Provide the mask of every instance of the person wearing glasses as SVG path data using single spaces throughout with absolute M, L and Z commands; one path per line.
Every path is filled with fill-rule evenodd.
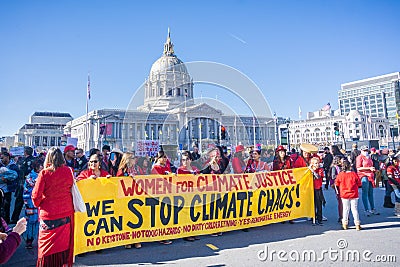
M 182 153 L 181 160 L 181 165 L 177 170 L 177 174 L 199 174 L 200 172 L 198 168 L 194 166 L 192 166 L 192 163 L 193 159 L 191 154 L 189 151 L 185 151 Z
M 87 165 L 88 160 L 87 159 L 83 151 L 83 149 L 79 148 L 78 147 L 75 151 L 76 160 L 78 165 L 78 172 L 82 172 L 80 171 L 84 170 L 84 166 Z
M 98 155 L 94 154 L 90 156 L 88 163 L 88 168 L 80 173 L 77 178 L 78 181 L 89 178 L 95 179 L 99 177 L 106 177 L 108 178 L 112 176 L 105 170 L 101 167 L 101 161 Z

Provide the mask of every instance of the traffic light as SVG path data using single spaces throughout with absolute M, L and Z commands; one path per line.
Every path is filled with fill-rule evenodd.
M 221 125 L 221 139 L 224 140 L 226 139 L 226 131 L 225 127 Z
M 340 134 L 339 128 L 339 124 L 340 123 L 336 122 L 334 124 L 334 134 L 337 136 L 341 135 Z

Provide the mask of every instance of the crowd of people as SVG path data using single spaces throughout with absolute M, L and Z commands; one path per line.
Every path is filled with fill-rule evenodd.
M 324 190 L 332 189 L 337 198 L 338 222 L 342 224 L 343 229 L 348 229 L 348 217 L 351 209 L 357 231 L 361 229 L 358 208 L 359 188 L 361 188 L 361 196 L 366 216 L 379 215 L 375 205 L 374 188 L 378 186 L 385 187 L 385 197 L 383 203 L 384 208 L 394 208 L 394 215 L 400 216 L 400 153 L 387 149 L 379 150 L 362 146 L 359 151 L 356 144 L 352 146 L 352 151 L 348 153 L 337 146 L 325 147 L 322 151 L 310 144 L 302 144 L 297 152 L 294 148 L 289 152 L 282 144 L 274 149 L 265 150 L 258 147 L 246 147 L 238 144 L 231 155 L 226 147 L 217 145 L 200 154 L 198 147 L 193 147 L 193 151 L 184 151 L 174 160 L 161 148 L 155 157 L 137 157 L 134 152 L 124 152 L 117 148 L 111 149 L 109 145 L 104 145 L 101 150 L 94 148 L 90 149 L 87 157 L 82 149 L 76 148 L 72 145 L 67 145 L 63 151 L 54 147 L 34 158 L 32 147 L 25 147 L 23 157 L 14 157 L 5 149 L 1 150 L 0 175 L 1 216 L 2 224 L 0 239 L 2 246 L 8 246 L 11 252 L 20 242 L 20 236 L 26 230 L 26 249 L 33 249 L 34 240 L 38 240 L 38 266 L 59 266 L 64 265 L 72 266 L 74 213 L 71 192 L 72 182 L 87 179 L 95 179 L 99 177 L 131 176 L 157 174 L 210 174 L 266 172 L 305 167 L 309 168 L 313 176 L 315 215 L 312 225 L 323 226 L 323 207 L 326 203 L 324 196 Z M 141 248 L 140 242 L 125 247 Z M 196 236 L 184 238 L 188 241 L 198 240 Z M 11 214 L 12 195 L 16 200 Z M 163 244 L 171 244 L 172 240 L 163 240 Z M 19 220 L 24 206 L 23 221 Z M 13 231 L 8 225 L 16 225 Z M 395 204 L 391 201 L 394 192 Z M 215 233 L 214 237 L 222 234 Z

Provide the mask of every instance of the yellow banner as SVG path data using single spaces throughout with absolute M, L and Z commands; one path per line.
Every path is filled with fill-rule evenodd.
M 295 169 L 272 172 L 263 172 L 250 174 L 196 175 L 151 175 L 147 176 L 103 178 L 82 180 L 77 183 L 86 204 L 87 213 L 75 213 L 75 245 L 74 254 L 135 243 L 171 239 L 229 231 L 258 226 L 304 217 L 314 217 L 313 186 L 313 180 L 311 172 L 306 168 Z

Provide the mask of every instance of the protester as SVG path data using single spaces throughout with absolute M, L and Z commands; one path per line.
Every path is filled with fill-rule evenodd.
M 132 152 L 125 152 L 122 156 L 118 171 L 116 176 L 120 177 L 123 176 L 130 176 L 134 179 L 134 176 L 139 174 L 138 166 L 136 165 L 137 159 Z M 138 249 L 141 248 L 141 243 L 133 243 L 134 247 Z M 131 244 L 127 245 L 125 245 L 125 248 L 128 249 L 132 248 Z
M 199 152 L 199 150 L 197 146 L 193 146 L 193 152 L 191 153 L 193 160 L 192 164 L 198 168 L 199 169 L 201 169 L 201 164 L 200 160 L 201 156 Z
M 316 221 L 314 225 L 324 226 L 323 225 L 322 218 L 323 220 L 322 211 L 322 207 L 325 202 L 322 189 L 322 183 L 324 175 L 324 169 L 319 167 L 320 161 L 319 157 L 314 157 L 310 160 L 310 164 L 309 169 L 312 171 L 314 183 L 314 197 L 315 213 Z
M 177 174 L 200 174 L 200 172 L 198 168 L 194 166 L 192 166 L 192 156 L 190 152 L 188 151 L 183 151 L 181 157 L 181 164 L 177 170 Z M 191 241 L 190 239 L 189 241 Z
M 151 174 L 151 167 L 149 163 L 149 160 L 145 157 L 139 157 L 137 162 L 138 168 L 139 166 L 139 171 L 140 175 L 147 175 Z
M 222 174 L 224 170 L 225 166 L 224 167 L 222 160 L 221 162 L 220 152 L 218 148 L 214 147 L 215 148 L 212 148 L 206 153 L 207 157 L 205 164 L 201 170 L 201 173 L 206 174 Z
M 21 235 L 25 232 L 26 228 L 26 220 L 25 218 L 21 218 L 16 224 L 12 230 L 9 234 L 4 233 L 0 233 L 0 264 L 5 264 L 10 259 L 17 249 L 21 242 Z
M 101 165 L 101 161 L 98 154 L 94 154 L 90 156 L 88 163 L 88 169 L 85 170 L 80 173 L 77 178 L 78 181 L 81 180 L 89 178 L 95 179 L 99 177 L 111 177 L 111 176 L 107 171 L 103 169 Z
M 335 181 L 337 177 L 341 170 L 342 162 L 347 159 L 338 156 L 334 156 L 333 160 L 332 165 L 330 168 L 331 182 L 330 180 L 331 185 L 335 192 L 336 197 L 338 206 L 338 223 L 342 223 L 342 219 L 343 209 L 342 200 L 340 196 L 340 191 L 339 187 L 335 185 Z
M 370 155 L 373 162 L 373 166 L 375 169 L 374 178 L 375 176 L 375 184 L 378 188 L 382 180 L 382 178 L 380 168 L 379 154 L 378 153 L 375 147 L 372 147 L 370 150 L 371 154 L 372 155 Z
M 38 253 L 37 266 L 61 266 L 63 265 L 72 266 L 73 262 L 74 232 L 74 209 L 72 199 L 71 189 L 74 177 L 71 169 L 65 165 L 65 161 L 62 153 L 59 148 L 53 147 L 48 150 L 44 164 L 44 168 L 39 174 L 34 188 L 32 192 L 32 200 L 35 207 L 39 208 L 39 215 L 40 223 L 38 243 Z
M 243 145 L 238 145 L 236 147 L 234 155 L 232 159 L 232 166 L 233 172 L 237 174 L 240 173 L 244 173 L 246 168 L 246 163 L 244 160 L 245 153 Z
M 165 151 L 159 150 L 161 151 L 158 151 L 155 161 L 155 163 L 152 168 L 151 173 L 152 174 L 159 174 L 164 175 L 169 174 L 172 172 L 169 164 L 167 164 L 167 155 L 163 152 Z
M 388 165 L 386 172 L 387 172 L 388 180 L 388 185 L 392 187 L 395 194 L 395 200 L 394 215 L 400 217 L 400 190 L 399 192 L 400 186 L 400 172 L 399 167 L 400 159 L 400 155 L 398 156 L 393 158 L 391 162 L 392 163 Z
M 393 189 L 388 183 L 387 169 L 387 165 L 391 165 L 391 159 L 388 155 L 389 151 L 386 147 L 385 149 L 383 149 L 379 159 L 380 161 L 380 167 L 382 176 L 383 184 L 384 188 L 385 186 L 385 191 L 384 202 L 383 207 L 388 208 L 394 208 L 395 206 L 396 205 L 392 202 L 391 195 L 392 191 L 393 193 Z
M 252 160 L 249 160 L 246 167 L 246 173 L 251 173 L 265 171 L 269 171 L 269 168 L 267 162 L 265 162 L 261 161 L 261 151 L 257 149 L 256 149 L 252 151 Z
M 313 145 L 304 143 L 300 145 L 300 149 L 301 151 L 300 156 L 299 156 L 294 159 L 293 160 L 293 168 L 297 168 L 306 167 L 310 165 L 310 161 L 312 157 L 312 153 L 316 153 L 318 150 L 318 148 Z
M 77 163 L 77 168 L 78 174 L 82 171 L 84 170 L 85 164 L 86 166 L 88 161 L 84 153 L 83 149 L 79 148 L 77 148 L 75 152 L 76 159 Z
M 32 169 L 31 173 L 27 175 L 25 181 L 24 186 L 23 199 L 25 206 L 25 215 L 27 219 L 27 226 L 26 249 L 32 249 L 34 240 L 37 236 L 39 228 L 38 211 L 34 205 L 32 199 L 32 192 L 36 182 L 39 173 L 43 168 L 43 162 L 39 160 L 35 160 L 31 165 Z
M 344 230 L 348 230 L 348 222 L 350 207 L 353 217 L 355 226 L 357 231 L 361 230 L 360 222 L 359 218 L 358 209 L 358 197 L 359 199 L 358 189 L 361 185 L 361 181 L 357 174 L 351 170 L 351 165 L 349 161 L 345 160 L 342 163 L 342 171 L 340 172 L 335 180 L 335 185 L 339 188 L 340 196 L 342 200 L 343 209 L 342 218 L 342 226 Z
M 325 179 L 325 190 L 328 190 L 330 182 L 331 177 L 330 172 L 330 168 L 333 160 L 333 156 L 330 152 L 330 151 L 329 147 L 325 147 L 324 150 L 323 160 L 323 164 Z
M 64 159 L 65 157 L 66 166 L 71 167 L 74 171 L 75 173 L 78 168 L 78 164 L 75 158 L 75 147 L 72 145 L 67 145 L 64 149 Z
M 356 161 L 357 157 L 362 153 L 360 152 L 362 151 L 358 150 L 358 147 L 356 143 L 355 143 L 353 144 L 352 145 L 352 150 L 350 154 L 350 160 L 352 167 L 353 171 L 356 172 L 357 172 Z
M 119 165 L 121 161 L 123 153 L 120 149 L 116 148 L 115 148 L 111 151 L 108 163 L 108 169 L 111 176 L 116 176 L 117 173 L 119 168 Z
M 0 168 L 0 189 L 2 189 L 4 193 L 3 214 L 1 215 L 9 225 L 10 221 L 10 210 L 11 206 L 12 194 L 16 190 L 18 182 L 19 174 L 19 169 L 17 166 L 9 153 L 5 151 L 1 155 L 1 161 L 4 167 Z
M 102 162 L 101 167 L 108 172 L 109 172 L 109 157 L 111 149 L 109 145 L 103 145 L 101 153 L 100 153 L 102 157 L 101 158 Z M 103 167 L 106 166 L 105 168 Z
M 375 188 L 374 176 L 375 168 L 373 167 L 373 163 L 368 151 L 369 150 L 367 146 L 361 146 L 361 153 L 356 159 L 356 166 L 358 175 L 361 180 L 362 186 L 362 200 L 364 207 L 366 216 L 375 215 L 381 214 L 375 210 L 373 191 L 374 186 Z
M 292 163 L 290 158 L 286 153 L 286 149 L 281 145 L 277 147 L 276 152 L 275 158 L 273 162 L 272 169 L 274 171 L 287 169 L 291 169 L 292 167 Z
M 33 162 L 35 159 L 33 156 L 33 150 L 31 147 L 27 146 L 25 147 L 24 148 L 24 157 L 25 157 L 22 161 L 19 174 L 17 188 L 14 195 L 15 199 L 14 208 L 11 218 L 11 222 L 10 223 L 14 224 L 18 221 L 24 204 L 23 195 L 25 178 L 32 170 L 32 166 Z

